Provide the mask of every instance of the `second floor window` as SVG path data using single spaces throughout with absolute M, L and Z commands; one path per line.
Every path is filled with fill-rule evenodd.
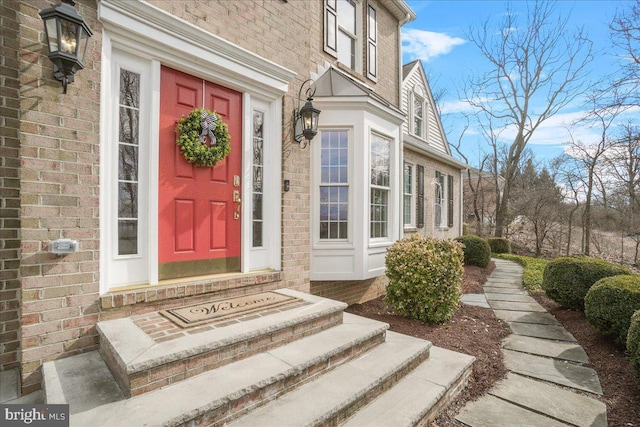
M 325 0 L 324 35 L 324 48 L 326 52 L 337 58 L 340 63 L 358 72 L 362 71 L 361 59 L 363 39 L 362 30 L 362 10 L 361 3 L 357 0 Z M 370 55 L 377 56 L 376 47 L 376 27 L 368 32 L 373 47 L 369 46 Z M 369 23 L 373 22 L 374 27 L 378 25 L 375 11 L 371 8 L 368 19 Z M 374 67 L 373 73 L 377 72 Z

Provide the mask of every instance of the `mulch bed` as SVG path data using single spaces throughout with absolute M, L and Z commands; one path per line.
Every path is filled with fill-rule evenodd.
M 396 313 L 385 303 L 383 297 L 361 304 L 357 304 L 347 308 L 348 312 L 388 323 L 393 331 L 428 340 L 436 346 L 476 356 L 472 373 L 467 386 L 433 423 L 431 427 L 450 426 L 466 426 L 454 419 L 462 407 L 483 395 L 499 380 L 505 377 L 507 372 L 503 364 L 501 341 L 511 333 L 506 323 L 496 318 L 492 310 L 479 307 L 460 305 L 452 320 L 442 325 L 433 325 L 406 318 Z M 603 401 L 607 406 L 609 426 L 640 427 L 640 388 L 624 352 L 613 345 L 610 340 L 603 338 L 586 320 L 583 313 L 563 309 L 541 293 L 534 296 L 549 312 L 553 314 L 584 348 L 590 359 L 592 367 L 597 371 L 604 391 Z M 487 269 L 470 266 L 466 266 L 462 285 L 463 293 L 483 293 L 482 285 L 495 266 L 493 262 Z

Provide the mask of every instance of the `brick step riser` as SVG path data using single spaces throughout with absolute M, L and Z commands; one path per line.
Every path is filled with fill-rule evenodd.
M 126 397 L 134 397 L 189 378 L 194 376 L 281 346 L 341 324 L 343 317 L 343 312 L 335 312 L 277 330 L 266 335 L 258 336 L 248 340 L 239 342 L 204 353 L 161 365 L 140 372 L 126 373 L 121 361 L 115 357 L 111 348 L 102 336 L 100 340 L 100 353 Z
M 470 366 L 455 382 L 429 411 L 425 416 L 415 427 L 427 427 L 431 426 L 433 422 L 450 404 L 464 389 L 473 371 L 472 367 Z
M 202 426 L 217 427 L 222 426 L 256 408 L 276 399 L 302 385 L 313 380 L 363 354 L 386 341 L 384 333 L 375 335 L 328 358 L 312 365 L 293 375 L 263 386 L 231 401 L 223 407 L 216 407 L 204 413 L 197 418 L 186 421 L 178 426 L 183 427 L 197 427 Z

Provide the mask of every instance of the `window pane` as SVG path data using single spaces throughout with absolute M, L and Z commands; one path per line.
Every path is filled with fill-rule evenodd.
M 347 33 L 339 29 L 338 40 L 338 60 L 342 63 L 351 68 L 355 68 L 355 39 Z
M 136 73 L 125 70 L 121 70 L 120 79 L 120 104 L 129 107 L 139 108 L 140 86 L 140 75 Z
M 348 181 L 348 139 L 346 130 L 337 130 L 333 131 L 323 131 L 321 137 L 320 157 L 321 171 L 321 184 L 319 189 L 320 203 L 320 222 L 319 227 L 320 239 L 346 239 L 348 227 L 348 196 L 349 192 Z
M 252 247 L 261 247 L 263 244 L 263 197 L 264 155 L 264 131 L 263 127 L 264 121 L 264 112 L 254 111 L 253 114 L 253 159 L 252 206 Z
M 125 255 L 137 254 L 138 225 L 139 154 L 139 132 L 140 74 L 121 69 L 119 83 L 118 144 L 118 237 L 118 255 Z
M 119 155 L 118 174 L 119 180 L 128 181 L 138 181 L 138 147 L 124 144 L 119 144 Z
M 388 190 L 375 188 L 371 188 L 371 238 L 376 238 L 387 237 L 388 206 Z
M 122 182 L 119 184 L 118 205 L 118 217 L 121 218 L 133 219 L 138 217 L 138 208 L 137 203 L 138 199 L 137 195 L 138 191 L 138 184 L 131 182 Z
M 356 34 L 356 7 L 354 3 L 350 0 L 338 0 L 338 24 L 346 31 L 354 35 Z
M 118 251 L 119 255 L 128 255 L 137 254 L 138 227 L 138 220 L 120 220 L 118 223 Z
M 390 182 L 390 140 L 381 137 L 374 134 L 372 135 L 371 150 L 371 185 L 384 186 L 388 187 Z

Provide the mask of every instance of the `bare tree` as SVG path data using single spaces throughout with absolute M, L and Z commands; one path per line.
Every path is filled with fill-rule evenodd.
M 635 240 L 634 264 L 638 264 L 638 254 L 640 243 L 640 127 L 631 122 L 627 122 L 622 127 L 622 134 L 613 141 L 605 156 L 606 171 L 613 196 L 617 201 L 616 206 L 621 215 L 624 230 L 619 230 Z
M 572 242 L 574 216 L 577 210 L 582 206 L 581 201 L 585 192 L 582 177 L 582 170 L 576 168 L 576 159 L 566 154 L 564 154 L 553 160 L 554 167 L 558 170 L 557 178 L 559 183 L 563 184 L 564 190 L 564 197 L 565 203 L 569 203 L 571 206 L 567 215 L 567 238 L 565 255 L 569 256 L 572 252 L 571 246 Z
M 640 105 L 640 0 L 633 1 L 629 8 L 617 14 L 610 25 L 612 40 L 620 59 L 621 67 L 618 71 L 610 88 L 603 92 L 607 101 L 608 105 L 620 105 L 628 107 Z
M 606 197 L 606 188 L 603 182 L 604 178 L 602 174 L 604 171 L 601 167 L 605 154 L 611 145 L 611 137 L 609 133 L 611 128 L 622 109 L 619 105 L 608 108 L 602 108 L 598 106 L 598 94 L 591 94 L 589 98 L 591 105 L 591 109 L 580 122 L 587 124 L 591 124 L 599 129 L 600 134 L 597 140 L 585 142 L 574 139 L 573 134 L 566 150 L 575 159 L 577 168 L 582 170 L 585 189 L 585 199 L 583 217 L 583 251 L 585 255 L 590 255 L 590 249 L 592 226 L 592 204 L 595 189 L 600 188 L 600 194 Z M 602 203 L 606 206 L 606 199 Z
M 490 71 L 469 80 L 465 86 L 465 98 L 472 106 L 493 118 L 500 124 L 513 130 L 515 135 L 507 150 L 507 156 L 502 167 L 502 175 L 504 179 L 504 189 L 498 205 L 495 236 L 502 236 L 507 224 L 508 206 L 512 185 L 524 149 L 540 125 L 584 92 L 587 65 L 592 59 L 592 43 L 586 38 L 581 29 L 570 31 L 567 19 L 556 15 L 553 4 L 548 1 L 526 2 L 527 12 L 524 23 L 519 21 L 520 16 L 509 7 L 504 15 L 500 30 L 496 31 L 487 20 L 477 31 L 470 31 L 468 37 L 478 48 L 491 65 Z

